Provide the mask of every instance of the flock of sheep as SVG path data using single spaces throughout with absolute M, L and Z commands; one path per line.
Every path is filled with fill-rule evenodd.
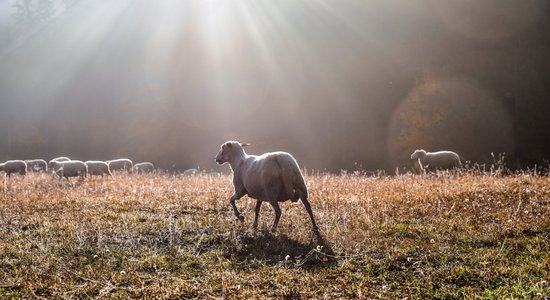
M 253 228 L 257 228 L 260 209 L 263 202 L 268 202 L 272 207 L 275 213 L 275 218 L 270 230 L 275 231 L 281 216 L 281 209 L 278 203 L 288 201 L 297 202 L 301 200 L 311 220 L 313 232 L 318 233 L 318 228 L 308 198 L 308 190 L 298 164 L 291 154 L 284 152 L 272 152 L 261 155 L 249 155 L 243 150 L 248 144 L 242 144 L 236 141 L 229 141 L 222 144 L 214 160 L 221 165 L 228 162 L 233 172 L 234 193 L 229 200 L 235 216 L 239 221 L 244 222 L 244 217 L 239 211 L 235 202 L 246 195 L 256 200 L 255 213 Z M 154 165 L 149 162 L 134 164 L 128 159 L 119 159 L 108 161 L 87 161 L 71 160 L 66 157 L 59 157 L 49 161 L 49 163 L 41 159 L 24 161 L 20 160 L 13 160 L 0 164 L 0 171 L 5 171 L 8 177 L 13 173 L 26 174 L 27 170 L 38 171 L 44 171 L 51 170 L 61 178 L 75 177 L 80 176 L 82 179 L 88 175 L 112 176 L 111 172 L 120 170 L 141 173 L 154 171 Z M 460 157 L 453 151 L 428 152 L 421 150 L 415 150 L 410 159 L 418 161 L 421 170 L 453 169 L 462 167 Z
M 135 164 L 129 159 L 124 158 L 106 161 L 88 161 L 84 162 L 79 160 L 72 160 L 67 157 L 58 157 L 47 162 L 43 159 L 21 160 L 10 160 L 0 164 L 0 171 L 4 171 L 9 178 L 14 173 L 25 175 L 29 172 L 45 172 L 50 171 L 62 178 L 69 180 L 69 177 L 79 177 L 83 179 L 89 175 L 91 176 L 95 175 L 100 176 L 108 175 L 112 177 L 112 171 L 123 171 L 139 173 L 149 173 L 154 171 L 154 165 L 150 162 L 143 162 Z

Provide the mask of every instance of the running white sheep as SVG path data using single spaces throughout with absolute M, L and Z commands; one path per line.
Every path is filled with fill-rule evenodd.
M 110 170 L 109 166 L 106 162 L 102 161 L 86 161 L 85 163 L 87 166 L 88 170 L 88 174 L 91 176 L 95 175 L 99 176 L 99 175 L 103 178 L 105 174 L 110 176 L 112 178 L 112 174 Z
M 65 177 L 69 181 L 68 177 L 76 177 L 80 176 L 81 180 L 83 180 L 87 177 L 88 169 L 87 165 L 83 162 L 78 160 L 68 160 L 70 161 L 54 162 L 53 164 L 55 172 L 60 178 Z
M 140 162 L 142 163 L 138 163 L 133 166 L 133 172 L 138 173 L 136 174 L 146 173 L 150 173 L 154 171 L 154 164 L 150 162 Z
M 462 167 L 459 155 L 457 153 L 450 151 L 427 152 L 424 150 L 415 150 L 411 155 L 411 160 L 418 160 L 420 165 L 421 169 L 430 171 L 433 170 L 447 170 Z
M 25 161 L 19 160 L 10 160 L 0 164 L 0 171 L 4 171 L 7 175 L 8 179 L 10 177 L 12 173 L 18 173 L 23 176 L 26 175 L 27 171 L 27 165 Z
M 27 170 L 30 171 L 38 172 L 43 171 L 47 171 L 47 163 L 45 160 L 41 159 L 34 159 L 30 160 L 25 160 L 25 161 L 27 165 Z
M 107 165 L 108 164 L 111 171 L 115 171 L 124 170 L 129 172 L 132 170 L 133 164 L 131 160 L 126 158 L 123 158 L 119 159 L 111 160 L 107 161 Z
M 296 161 L 289 153 L 283 152 L 276 152 L 266 153 L 259 156 L 246 154 L 243 147 L 247 145 L 234 141 L 228 141 L 222 145 L 220 150 L 215 159 L 218 164 L 229 163 L 233 172 L 233 183 L 235 191 L 230 200 L 231 205 L 235 216 L 243 223 L 244 217 L 240 214 L 236 206 L 235 201 L 246 195 L 257 200 L 255 210 L 255 215 L 253 229 L 257 228 L 259 212 L 263 201 L 269 202 L 275 211 L 275 219 L 271 228 L 272 232 L 276 230 L 281 215 L 281 211 L 278 202 L 283 202 L 289 200 L 296 203 L 300 198 L 304 206 L 310 217 L 314 231 L 318 233 L 318 228 L 316 224 L 308 198 L 308 191 L 303 178 L 302 174 Z

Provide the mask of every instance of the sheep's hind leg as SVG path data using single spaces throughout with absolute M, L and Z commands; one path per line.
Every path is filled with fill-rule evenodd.
M 261 200 L 257 200 L 256 206 L 255 209 L 255 215 L 254 219 L 253 228 L 255 230 L 257 229 L 259 214 L 262 203 L 262 201 Z
M 277 226 L 281 216 L 281 210 L 279 205 L 278 202 L 274 201 L 272 202 L 270 202 L 275 212 L 275 219 L 271 229 L 272 232 L 276 231 Z
M 310 217 L 312 223 L 313 229 L 313 231 L 318 232 L 319 230 L 317 225 L 316 224 L 312 211 L 311 206 L 306 196 L 303 199 L 302 197 L 302 202 L 304 205 Z
M 230 201 L 234 214 L 237 218 L 239 221 L 244 222 L 244 216 L 241 215 L 236 206 L 235 201 L 241 198 L 236 194 L 234 194 L 230 199 Z

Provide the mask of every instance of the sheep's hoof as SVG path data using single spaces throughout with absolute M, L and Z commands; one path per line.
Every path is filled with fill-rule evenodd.
M 244 216 L 243 215 L 239 215 L 238 217 L 237 215 L 237 219 L 242 222 L 244 222 Z

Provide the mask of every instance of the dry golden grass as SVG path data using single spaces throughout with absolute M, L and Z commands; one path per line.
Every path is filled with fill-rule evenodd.
M 113 179 L 96 179 L 74 184 L 53 180 L 50 176 L 33 174 L 24 178 L 14 176 L 0 187 L 0 298 L 266 298 L 510 298 L 544 298 L 549 296 L 550 244 L 550 177 L 519 175 L 504 177 L 466 174 L 460 175 L 379 177 L 319 175 L 306 177 L 312 206 L 323 237 L 319 238 L 312 234 L 310 221 L 301 203 L 284 202 L 278 232 L 268 233 L 274 215 L 269 205 L 263 205 L 258 232 L 251 231 L 255 201 L 246 197 L 236 202 L 246 218 L 244 224 L 235 222 L 228 201 L 233 189 L 229 177 L 212 178 L 203 176 L 177 178 L 163 175 L 145 176 L 120 175 Z

